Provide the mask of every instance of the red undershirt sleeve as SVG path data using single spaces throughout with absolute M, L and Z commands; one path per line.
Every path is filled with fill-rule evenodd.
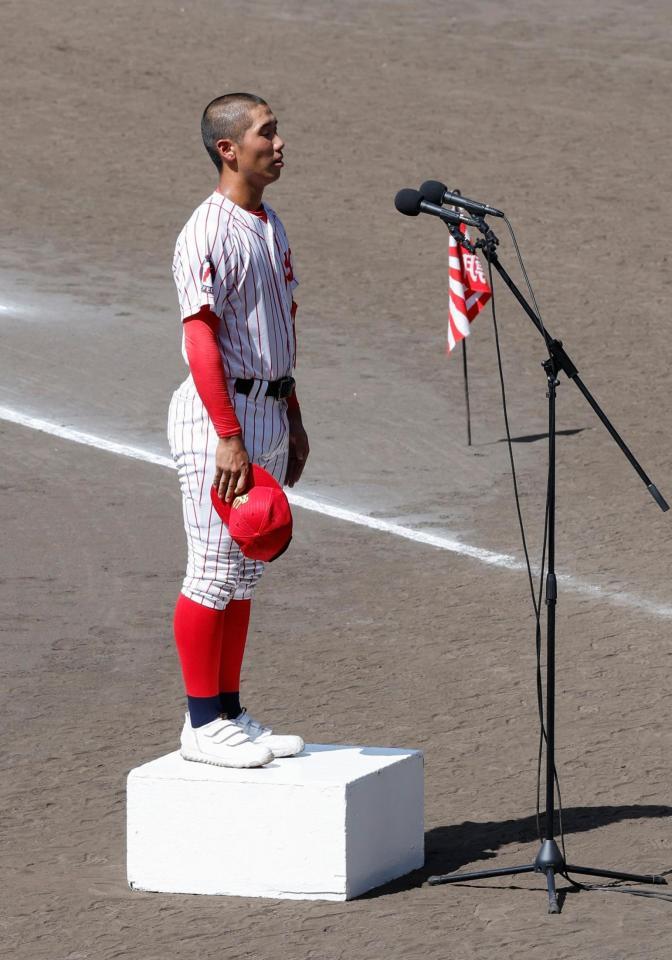
M 198 313 L 184 320 L 185 348 L 194 384 L 219 437 L 227 437 L 242 433 L 241 427 L 236 416 L 229 394 L 217 337 L 220 320 L 209 307 L 203 306 Z

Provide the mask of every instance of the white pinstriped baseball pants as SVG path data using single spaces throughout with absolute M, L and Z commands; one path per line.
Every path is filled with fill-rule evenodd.
M 211 502 L 210 491 L 215 471 L 215 454 L 218 438 L 190 375 L 174 393 L 169 407 L 168 438 L 173 458 L 176 464 L 182 494 L 184 523 L 188 548 L 188 561 L 182 592 L 193 601 L 215 609 L 223 609 L 231 599 L 242 600 L 250 598 L 263 571 L 264 563 L 246 558 L 228 535 L 228 531 Z M 250 396 L 233 394 L 234 409 L 243 430 L 243 437 L 250 459 L 273 475 L 280 483 L 284 483 L 287 469 L 289 431 L 285 402 L 264 397 L 253 397 L 265 387 L 255 385 Z

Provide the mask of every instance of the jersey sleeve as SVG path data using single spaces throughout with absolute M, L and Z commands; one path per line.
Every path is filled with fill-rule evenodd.
M 177 239 L 173 261 L 173 274 L 176 285 L 182 321 L 196 314 L 205 306 L 216 312 L 216 299 L 223 299 L 216 296 L 217 292 L 215 288 L 221 285 L 223 278 L 218 275 L 222 258 L 221 254 L 222 240 L 213 229 L 207 214 L 198 209 L 185 226 Z

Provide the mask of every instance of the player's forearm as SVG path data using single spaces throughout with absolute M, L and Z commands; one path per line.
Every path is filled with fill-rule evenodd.
M 196 389 L 202 401 L 219 437 L 231 437 L 242 432 L 232 404 L 228 390 L 216 333 L 219 320 L 208 308 L 202 308 L 200 312 L 184 321 L 185 347 L 190 368 Z
M 296 391 L 295 389 L 294 391 L 287 400 L 287 412 L 289 420 L 301 420 L 301 411 Z

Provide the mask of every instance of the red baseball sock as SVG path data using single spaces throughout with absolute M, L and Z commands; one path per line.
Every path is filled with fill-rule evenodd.
M 235 718 L 241 711 L 239 695 L 241 670 L 248 630 L 251 608 L 251 600 L 231 600 L 224 612 L 223 631 L 221 638 L 221 653 L 219 675 L 220 709 L 231 718 Z
M 199 604 L 180 594 L 176 605 L 174 617 L 174 633 L 182 670 L 192 726 L 201 726 L 218 717 L 222 710 L 219 700 L 219 687 L 221 640 L 226 610 L 216 610 Z

